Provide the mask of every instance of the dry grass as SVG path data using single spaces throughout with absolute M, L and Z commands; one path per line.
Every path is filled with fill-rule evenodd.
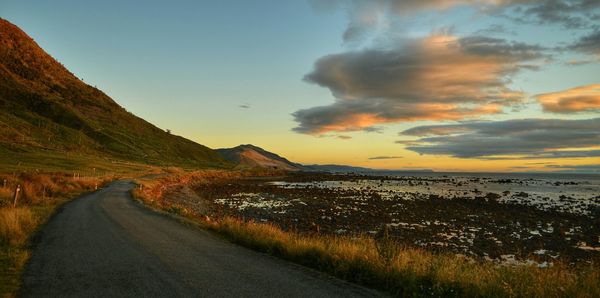
M 171 190 L 184 185 L 194 185 L 209 183 L 211 179 L 231 178 L 240 173 L 214 171 L 207 173 L 197 173 L 172 176 L 150 181 L 142 181 L 144 187 L 133 192 L 135 196 L 152 206 L 191 218 L 210 230 L 235 243 L 322 271 L 343 279 L 383 291 L 397 296 L 420 297 L 424 296 L 529 297 L 600 297 L 600 269 L 594 264 L 585 264 L 575 267 L 557 263 L 551 268 L 538 268 L 534 266 L 502 266 L 488 262 L 479 262 L 463 257 L 451 254 L 432 253 L 423 249 L 399 245 L 383 231 L 376 239 L 368 236 L 354 238 L 314 234 L 310 235 L 284 231 L 274 225 L 243 221 L 239 219 L 228 217 L 216 220 L 210 220 L 199 214 L 193 214 L 182 206 L 175 206 L 167 203 L 162 199 Z
M 353 238 L 316 235 L 303 235 L 284 231 L 273 225 L 248 222 L 232 218 L 225 218 L 221 220 L 203 223 L 207 228 L 236 243 L 323 271 L 344 279 L 378 289 L 399 296 L 471 296 L 494 297 L 600 297 L 600 270 L 592 265 L 585 265 L 575 268 L 560 264 L 549 268 L 538 268 L 534 266 L 500 266 L 492 263 L 476 262 L 456 255 L 431 253 L 422 249 L 403 247 L 388 240 L 376 240 L 370 237 Z
M 2 244 L 13 245 L 22 245 L 27 239 L 36 226 L 36 221 L 30 209 L 25 207 L 14 208 L 8 207 L 0 209 L 0 241 Z

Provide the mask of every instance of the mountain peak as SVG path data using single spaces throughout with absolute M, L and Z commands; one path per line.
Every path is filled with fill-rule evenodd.
M 300 165 L 293 163 L 286 159 L 274 153 L 265 150 L 257 146 L 250 144 L 243 144 L 232 148 L 225 148 L 217 149 L 217 152 L 225 159 L 236 164 L 238 168 L 265 168 L 285 170 L 292 171 L 296 171 L 301 169 Z

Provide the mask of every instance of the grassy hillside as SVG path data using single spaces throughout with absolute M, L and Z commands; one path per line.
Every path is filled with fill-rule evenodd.
M 211 149 L 181 137 L 166 132 L 127 111 L 101 91 L 82 82 L 43 50 L 28 36 L 16 26 L 0 18 L 0 152 L 2 156 L 0 164 L 9 164 L 29 163 L 30 167 L 38 163 L 42 166 L 55 158 L 69 160 L 73 158 L 83 162 L 90 159 L 100 163 L 105 162 L 110 163 L 116 160 L 164 166 L 177 166 L 187 168 L 227 167 L 231 165 Z

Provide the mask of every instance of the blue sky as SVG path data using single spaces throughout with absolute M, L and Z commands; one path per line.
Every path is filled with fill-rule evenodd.
M 204 126 L 217 123 L 227 115 L 240 117 L 249 112 L 236 107 L 245 103 L 260 109 L 269 108 L 285 116 L 303 105 L 315 104 L 318 93 L 327 93 L 300 82 L 302 77 L 321 54 L 340 50 L 340 41 L 326 37 L 338 35 L 346 20 L 315 15 L 307 2 L 264 1 L 258 5 L 243 1 L 234 4 L 216 1 L 181 1 L 176 5 L 162 1 L 149 1 L 141 5 L 126 1 L 100 1 L 96 2 L 66 1 L 39 2 L 35 0 L 1 4 L 2 16 L 17 24 L 37 41 L 41 46 L 73 72 L 90 84 L 96 85 L 128 109 L 162 127 L 170 127 L 174 132 L 187 133 L 191 126 Z
M 75 1 L 0 1 L 0 16 L 16 24 L 31 36 L 48 52 L 84 81 L 101 89 L 127 109 L 160 127 L 214 148 L 234 146 L 241 143 L 252 143 L 304 163 L 340 163 L 385 168 L 435 168 L 441 170 L 505 170 L 525 160 L 542 158 L 526 151 L 498 152 L 501 156 L 462 156 L 446 147 L 459 148 L 458 144 L 432 143 L 423 136 L 408 136 L 402 132 L 415 127 L 435 125 L 454 125 L 463 121 L 508 121 L 526 118 L 564 119 L 575 121 L 599 117 L 599 107 L 592 103 L 600 96 L 594 88 L 583 89 L 577 94 L 593 104 L 558 112 L 545 110 L 535 94 L 564 91 L 580 86 L 592 86 L 599 83 L 600 64 L 592 46 L 575 50 L 574 44 L 599 30 L 593 20 L 600 4 L 582 8 L 586 1 L 557 1 L 570 6 L 570 10 L 551 11 L 544 1 L 516 1 L 519 5 L 504 5 L 505 1 L 436 1 L 352 0 L 294 1 Z M 469 78 L 467 82 L 431 84 L 411 78 L 420 75 L 439 77 L 433 74 L 395 72 L 389 77 L 373 69 L 372 62 L 379 58 L 383 66 L 421 59 L 444 59 L 442 54 L 474 63 L 464 71 L 473 76 L 482 62 L 495 61 L 483 70 L 482 77 L 494 76 L 484 80 Z M 479 92 L 515 91 L 524 93 L 516 104 L 489 100 L 474 99 L 445 101 L 446 95 L 435 90 L 452 90 L 470 84 Z M 557 166 L 600 163 L 594 154 L 575 159 L 555 158 L 546 161 Z M 594 139 L 585 146 L 558 147 L 548 144 L 534 150 L 570 150 L 595 151 Z M 457 52 L 432 46 L 441 40 L 452 46 L 464 47 Z M 493 58 L 479 60 L 471 50 L 492 52 Z M 450 104 L 434 116 L 424 112 L 421 104 L 434 109 Z M 429 97 L 417 95 L 408 99 L 416 90 L 431 91 Z M 462 90 L 450 95 L 464 98 L 473 92 Z M 404 157 L 389 159 L 368 159 L 374 156 Z M 438 63 L 418 67 L 441 69 Z M 422 142 L 420 146 L 406 145 L 409 140 Z M 573 16 L 582 20 L 580 24 L 573 24 Z M 418 51 L 439 53 L 424 56 Z M 392 72 L 407 65 L 396 65 Z M 481 136 L 464 134 L 463 138 Z M 351 88 L 339 87 L 351 83 Z M 460 64 L 451 67 L 460 70 Z

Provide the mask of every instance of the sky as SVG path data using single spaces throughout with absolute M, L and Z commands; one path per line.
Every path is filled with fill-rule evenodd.
M 438 171 L 600 171 L 600 0 L 387 0 L 191 1 L 57 1 L 0 0 L 0 16 L 19 26 L 43 48 L 85 82 L 104 91 L 123 107 L 157 126 L 215 149 L 251 143 L 303 164 L 340 164 L 389 169 L 432 169 Z

